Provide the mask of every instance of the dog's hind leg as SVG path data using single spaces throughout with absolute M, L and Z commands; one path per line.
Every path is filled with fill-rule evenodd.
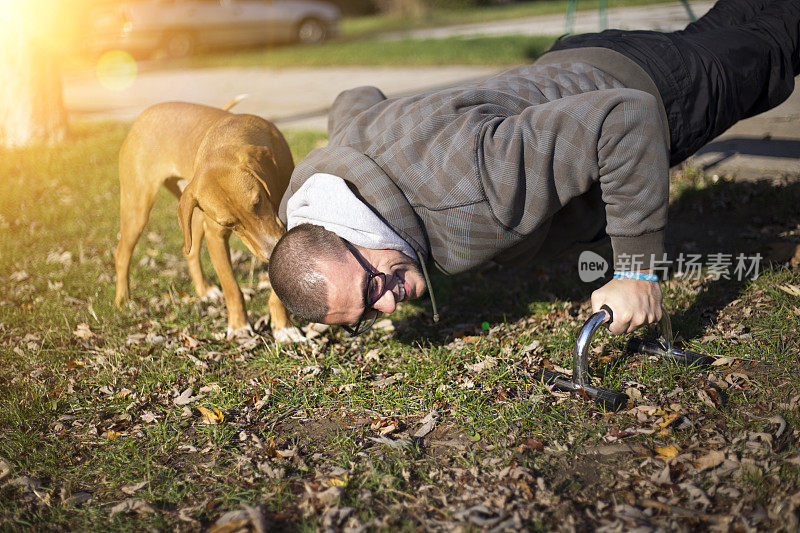
M 230 258 L 229 239 L 231 231 L 223 228 L 203 215 L 205 221 L 206 239 L 212 263 L 219 278 L 228 312 L 228 336 L 232 336 L 237 331 L 245 328 L 252 331 L 247 318 L 247 313 L 243 295 L 236 280 Z M 196 216 L 192 218 L 202 218 Z
M 134 249 L 149 218 L 149 214 L 161 183 L 157 181 L 145 182 L 147 186 L 139 187 L 136 178 L 132 173 L 121 166 L 120 173 L 120 238 L 115 254 L 116 286 L 115 303 L 119 308 L 129 300 L 129 282 L 130 260 Z

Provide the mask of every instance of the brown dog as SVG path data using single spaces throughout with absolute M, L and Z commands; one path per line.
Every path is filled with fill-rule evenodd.
M 236 99 L 221 109 L 181 102 L 162 103 L 148 108 L 137 118 L 121 148 L 119 165 L 121 237 L 115 254 L 117 281 L 115 303 L 121 307 L 129 298 L 129 272 L 131 255 L 147 221 L 158 190 L 163 185 L 179 198 L 178 217 L 184 237 L 183 250 L 197 294 L 201 297 L 219 295 L 219 289 L 210 284 L 203 273 L 200 258 L 200 243 L 205 234 L 212 263 L 221 283 L 228 313 L 228 338 L 240 331 L 251 332 L 243 296 L 234 275 L 230 257 L 229 238 L 234 232 L 255 256 L 266 262 L 274 246 L 285 230 L 276 213 L 294 167 L 289 147 L 278 129 L 270 122 L 257 116 L 226 111 L 236 103 Z M 302 341 L 305 337 L 289 323 L 287 310 L 272 291 L 269 302 L 273 335 L 278 342 Z

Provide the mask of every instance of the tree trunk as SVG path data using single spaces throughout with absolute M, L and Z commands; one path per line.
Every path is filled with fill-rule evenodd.
M 0 145 L 8 147 L 21 146 L 41 142 L 56 142 L 63 139 L 67 130 L 66 112 L 63 105 L 61 75 L 55 46 L 47 42 L 47 35 L 55 35 L 39 24 L 43 19 L 37 17 L 37 9 L 31 9 L 40 2 L 18 1 L 6 2 L 0 1 L 0 5 L 5 7 L 0 14 L 0 104 Z

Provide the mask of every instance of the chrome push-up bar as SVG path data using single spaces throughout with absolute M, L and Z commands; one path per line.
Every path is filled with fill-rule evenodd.
M 595 400 L 605 410 L 616 411 L 625 406 L 630 398 L 626 394 L 598 387 L 592 386 L 588 367 L 588 351 L 590 343 L 598 328 L 604 323 L 613 321 L 613 311 L 605 304 L 585 322 L 578 334 L 573 361 L 573 374 L 571 380 L 558 373 L 544 369 L 535 374 L 536 379 L 562 390 L 570 391 Z M 660 323 L 661 337 L 655 342 L 634 338 L 629 339 L 625 349 L 629 353 L 642 353 L 670 359 L 687 364 L 709 365 L 714 361 L 713 357 L 673 346 L 671 321 L 666 310 L 662 305 L 662 317 Z

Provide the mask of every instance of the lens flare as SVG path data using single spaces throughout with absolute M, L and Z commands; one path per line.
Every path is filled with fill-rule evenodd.
M 97 68 L 97 73 L 98 81 L 106 88 L 113 91 L 122 91 L 132 86 L 138 74 L 138 67 L 134 58 L 127 52 L 120 50 L 115 50 L 104 53 L 98 61 Z

